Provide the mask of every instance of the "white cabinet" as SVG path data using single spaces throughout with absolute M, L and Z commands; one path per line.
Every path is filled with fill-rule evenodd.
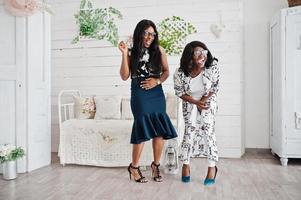
M 18 172 L 27 172 L 49 164 L 51 159 L 51 137 L 50 92 L 50 17 L 48 14 L 39 12 L 29 17 L 14 17 L 8 13 L 0 3 L 0 98 L 0 144 L 5 143 L 10 143 L 15 145 L 24 147 L 26 152 L 25 159 L 18 161 Z
M 290 8 L 280 10 L 273 18 L 270 25 L 270 59 L 271 69 L 270 108 L 270 142 L 272 153 L 276 153 L 280 157 L 281 165 L 286 166 L 289 158 L 301 158 L 301 6 Z

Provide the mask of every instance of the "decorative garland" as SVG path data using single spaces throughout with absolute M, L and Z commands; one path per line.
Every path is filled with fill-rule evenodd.
M 6 10 L 12 14 L 12 15 L 22 17 L 30 16 L 37 12 L 38 11 L 45 11 L 51 14 L 53 14 L 53 13 L 50 9 L 46 3 L 40 1 L 34 0 L 6 0 L 4 1 Z

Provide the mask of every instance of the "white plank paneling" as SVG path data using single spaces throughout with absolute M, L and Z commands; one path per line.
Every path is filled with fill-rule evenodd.
M 66 49 L 56 50 L 52 50 L 52 58 L 64 58 L 71 57 L 71 58 L 78 57 L 90 57 L 109 56 L 118 56 L 120 55 L 120 51 L 116 48 L 99 48 L 95 47 L 97 48 L 80 48 Z
M 120 56 L 104 56 L 100 57 L 61 57 L 53 59 L 53 63 L 51 63 L 55 66 L 62 67 L 80 67 L 86 66 L 90 67 L 97 66 L 120 66 L 121 60 Z M 235 65 L 237 66 L 241 60 L 240 54 L 239 53 L 235 53 L 227 52 L 227 53 L 219 58 L 221 65 L 226 65 L 224 64 L 231 65 Z M 168 59 L 169 65 L 179 65 L 179 57 L 169 57 Z
M 220 155 L 230 157 L 240 157 L 242 150 L 242 134 L 241 129 L 242 119 L 241 114 L 242 100 L 242 58 L 243 54 L 242 49 L 242 36 L 243 32 L 242 19 L 242 0 L 229 0 L 225 1 L 215 0 L 189 0 L 184 2 L 179 0 L 173 1 L 169 0 L 151 1 L 142 0 L 126 1 L 120 1 L 116 0 L 108 1 L 100 0 L 102 1 L 93 1 L 96 7 L 102 7 L 109 4 L 114 7 L 120 10 L 123 15 L 123 19 L 116 21 L 119 29 L 120 39 L 124 39 L 133 32 L 137 22 L 144 18 L 150 19 L 157 23 L 163 19 L 174 15 L 179 16 L 192 23 L 196 26 L 198 33 L 191 35 L 187 38 L 187 42 L 194 40 L 200 40 L 206 43 L 213 55 L 217 57 L 220 61 L 221 81 L 220 91 L 218 95 L 219 111 L 217 115 L 217 127 L 216 127 L 218 142 L 220 146 Z M 108 41 L 88 40 L 81 41 L 76 44 L 72 44 L 71 41 L 77 33 L 78 28 L 75 23 L 74 14 L 78 11 L 80 0 L 67 0 L 63 2 L 58 0 L 55 0 L 51 3 L 56 14 L 53 18 L 52 27 L 52 95 L 52 151 L 57 151 L 59 133 L 57 122 L 57 95 L 61 89 L 80 89 L 84 95 L 113 95 L 130 96 L 130 80 L 126 81 L 122 81 L 119 76 L 119 70 L 121 59 L 120 53 L 117 47 L 113 47 Z M 168 60 L 170 68 L 170 76 L 163 85 L 166 92 L 174 93 L 172 76 L 176 68 L 179 66 L 180 56 L 168 56 Z M 220 16 L 226 27 L 220 38 L 216 39 L 210 31 L 210 27 L 212 23 L 219 23 Z

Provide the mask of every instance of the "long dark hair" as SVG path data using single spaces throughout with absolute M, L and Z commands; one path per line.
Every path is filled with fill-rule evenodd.
M 133 47 L 131 51 L 131 69 L 132 73 L 136 73 L 138 65 L 139 65 L 139 60 L 143 53 L 144 46 L 143 44 L 144 36 L 144 32 L 147 28 L 151 27 L 155 30 L 154 31 L 156 34 L 153 41 L 148 49 L 149 49 L 150 59 L 149 57 L 150 65 L 153 69 L 156 68 L 161 67 L 161 53 L 159 47 L 158 31 L 157 30 L 155 25 L 151 20 L 143 19 L 136 26 L 133 36 Z
M 204 50 L 208 50 L 207 57 L 207 59 L 205 63 L 205 68 L 207 68 L 207 69 L 211 67 L 214 61 L 218 61 L 218 59 L 212 56 L 211 52 L 209 50 L 205 44 L 199 41 L 192 41 L 186 45 L 183 51 L 180 61 L 180 68 L 184 73 L 186 76 L 190 76 L 189 75 L 194 68 L 193 59 L 194 50 L 196 47 L 200 47 L 204 49 Z

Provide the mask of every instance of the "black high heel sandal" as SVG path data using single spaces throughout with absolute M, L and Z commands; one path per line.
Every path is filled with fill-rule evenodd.
M 162 175 L 161 177 L 159 168 L 160 164 L 156 165 L 153 161 L 151 164 L 152 173 L 152 177 L 154 181 L 158 182 L 162 182 L 163 180 Z
M 142 173 L 140 169 L 140 167 L 133 167 L 132 164 L 132 162 L 128 167 L 129 177 L 131 181 L 131 175 L 132 177 L 133 175 L 135 181 L 140 183 L 144 183 L 148 182 L 146 178 L 142 175 Z M 134 177 L 131 170 L 131 169 L 136 170 L 137 170 L 140 178 L 136 179 L 135 180 L 135 176 Z

